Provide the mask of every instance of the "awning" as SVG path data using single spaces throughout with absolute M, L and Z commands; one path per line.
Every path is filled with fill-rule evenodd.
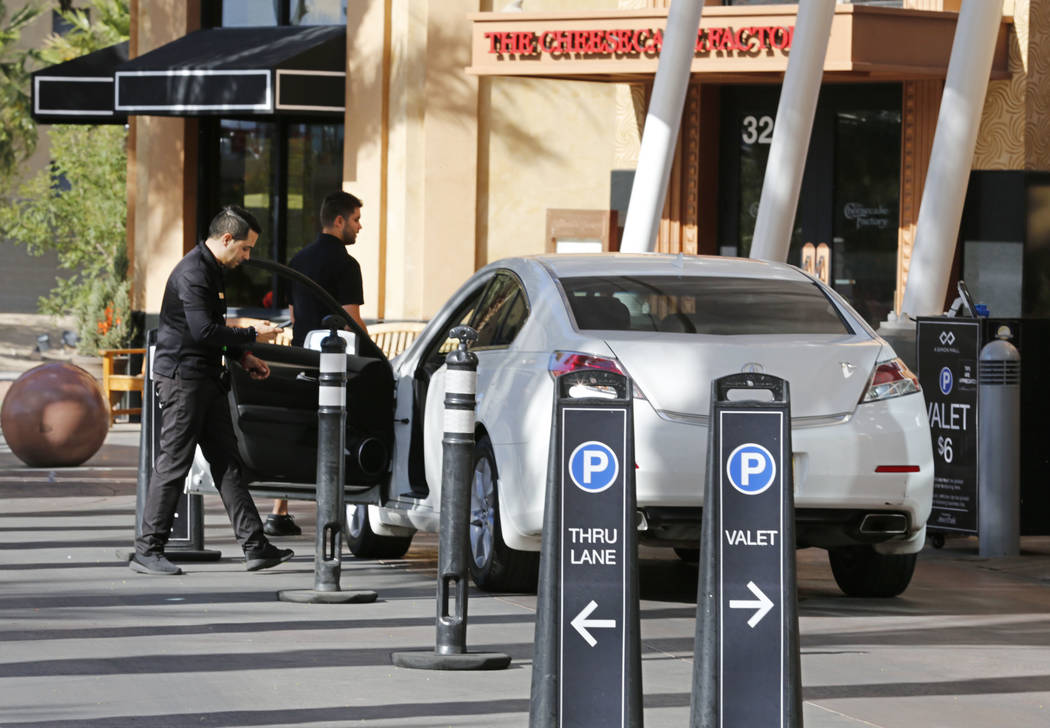
M 78 123 L 83 124 L 126 123 L 126 113 L 114 111 L 114 70 L 128 59 L 128 42 L 123 42 L 62 63 L 32 73 L 32 116 L 38 123 Z
M 121 65 L 115 72 L 115 109 L 128 114 L 171 116 L 265 116 L 282 115 L 342 117 L 345 105 L 346 53 L 346 26 L 321 26 L 237 27 L 208 29 L 191 33 Z

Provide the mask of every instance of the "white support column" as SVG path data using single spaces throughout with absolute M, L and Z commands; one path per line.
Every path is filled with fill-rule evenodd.
M 657 232 L 673 160 L 686 95 L 702 12 L 703 0 L 672 0 L 670 7 L 652 94 L 641 140 L 638 165 L 633 182 L 620 249 L 624 252 L 651 252 L 655 249 Z
M 914 246 L 902 304 L 902 313 L 912 317 L 941 314 L 948 285 L 968 182 L 997 38 L 1002 18 L 1002 0 L 963 0 L 955 34 L 916 229 Z
M 786 262 L 798 202 L 835 8 L 836 0 L 800 0 L 796 25 L 790 48 L 790 54 L 779 101 L 771 147 L 764 177 L 750 257 L 781 262 Z

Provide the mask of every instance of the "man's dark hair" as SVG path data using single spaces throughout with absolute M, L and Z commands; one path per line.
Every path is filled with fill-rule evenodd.
M 247 240 L 250 231 L 255 231 L 258 235 L 262 232 L 260 224 L 254 216 L 245 209 L 237 205 L 227 205 L 211 221 L 208 232 L 210 238 L 217 238 L 226 233 L 230 233 L 234 240 Z
M 322 228 L 330 227 L 338 216 L 349 218 L 355 210 L 363 207 L 362 200 L 349 193 L 340 191 L 332 193 L 325 197 L 322 203 L 320 214 L 320 220 Z

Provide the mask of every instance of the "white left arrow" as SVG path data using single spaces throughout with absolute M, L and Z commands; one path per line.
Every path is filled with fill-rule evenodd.
M 753 581 L 749 581 L 747 585 L 748 589 L 757 597 L 757 600 L 730 600 L 729 605 L 731 609 L 755 609 L 756 611 L 748 621 L 749 627 L 754 628 L 775 605 Z
M 593 648 L 597 643 L 597 640 L 592 636 L 588 630 L 590 628 L 616 628 L 616 621 L 613 619 L 587 619 L 590 615 L 599 605 L 592 599 L 571 622 L 571 626 L 576 629 L 582 638 Z

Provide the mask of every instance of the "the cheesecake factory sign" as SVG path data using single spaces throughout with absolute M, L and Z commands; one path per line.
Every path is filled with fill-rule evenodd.
M 488 53 L 502 60 L 526 59 L 547 56 L 553 59 L 571 57 L 616 57 L 659 56 L 664 38 L 662 29 L 636 29 L 514 31 L 510 32 L 485 32 L 484 36 L 488 43 Z M 695 49 L 696 57 L 735 55 L 744 56 L 789 51 L 795 26 L 749 26 L 745 27 L 705 27 L 698 31 Z

